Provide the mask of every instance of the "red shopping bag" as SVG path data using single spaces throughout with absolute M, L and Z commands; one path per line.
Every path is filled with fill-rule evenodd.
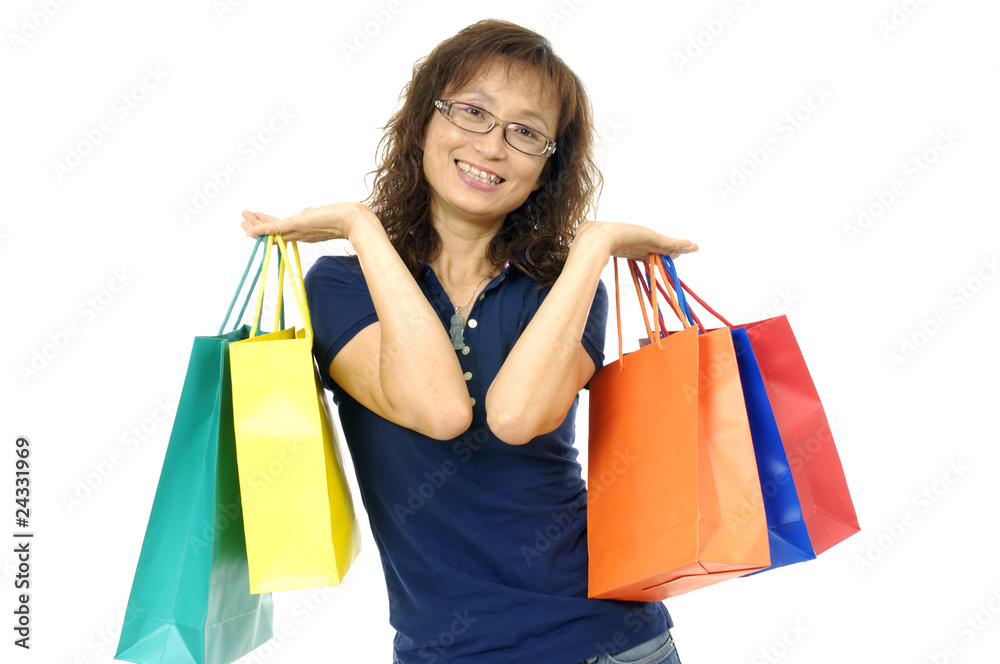
M 679 278 L 682 289 L 729 328 L 745 329 L 762 376 L 767 394 L 789 463 L 805 522 L 814 551 L 819 554 L 858 532 L 860 528 L 842 465 L 824 409 L 786 315 L 734 326 L 709 306 Z

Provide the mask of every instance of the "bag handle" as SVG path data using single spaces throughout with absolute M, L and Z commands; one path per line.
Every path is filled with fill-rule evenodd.
M 721 322 L 727 327 L 731 328 L 735 327 L 720 314 L 711 307 L 688 287 L 686 283 L 681 280 L 677 274 L 675 265 L 669 255 L 664 257 L 667 267 L 667 269 L 671 276 L 683 307 L 691 319 L 704 331 L 704 327 L 694 314 L 688 307 L 685 295 L 685 291 L 707 311 Z
M 284 262 L 279 260 L 278 263 L 278 285 L 277 302 L 283 304 L 284 300 L 283 286 L 284 282 L 284 275 L 285 267 Z M 283 321 L 279 327 L 279 321 L 278 317 L 283 310 L 283 306 L 279 307 L 276 306 L 274 331 L 278 331 L 280 329 L 284 329 Z
M 613 262 L 615 285 L 616 317 L 617 325 L 619 361 L 619 370 L 623 371 L 624 367 L 623 360 L 623 344 L 621 324 L 620 283 L 618 265 L 618 257 L 613 257 Z M 646 315 L 645 308 L 640 294 L 640 303 L 647 331 L 649 331 L 649 324 Z M 635 282 L 637 293 L 639 289 L 638 282 Z M 659 338 L 657 334 L 657 342 L 659 345 Z
M 241 292 L 254 261 L 260 244 L 263 238 L 260 235 L 254 245 L 252 253 L 241 278 L 233 298 L 230 304 L 223 322 L 220 326 L 218 335 L 222 335 Z M 236 323 L 233 329 L 237 328 L 247 307 L 254 288 L 259 278 L 261 271 L 261 266 L 258 266 L 252 283 L 245 299 Z
M 264 241 L 264 236 L 258 236 L 244 272 L 241 277 L 232 301 L 229 306 L 223 322 L 220 326 L 218 334 L 223 335 L 226 326 L 249 274 L 260 245 Z M 238 328 L 248 306 L 254 290 L 259 279 L 263 268 L 263 255 L 258 266 L 233 328 L 233 332 Z M 283 302 L 279 295 L 278 306 L 280 318 L 278 324 L 280 328 L 284 328 L 284 311 Z
M 694 325 L 696 321 L 693 313 L 689 307 L 684 292 L 678 284 L 679 280 L 674 262 L 669 255 L 661 255 L 659 258 L 666 271 L 670 275 L 671 284 L 677 297 L 678 303 L 683 312 L 684 316 Z
M 661 263 L 657 263 L 657 258 L 656 254 L 650 254 L 650 262 L 657 264 L 670 292 L 661 288 L 650 289 L 644 280 L 641 288 L 638 267 L 636 260 L 628 259 L 630 271 L 639 301 L 642 314 L 650 343 L 655 343 L 662 351 L 661 334 L 661 326 L 662 316 L 658 310 L 656 302 L 656 291 L 660 290 L 686 329 L 691 326 L 681 314 L 679 307 L 671 296 L 673 289 L 667 280 L 667 275 Z M 618 258 L 614 257 L 613 261 L 615 284 L 616 310 L 616 317 L 618 337 L 619 363 L 619 369 L 623 371 L 623 345 L 621 325 L 620 284 L 618 265 Z M 650 299 L 654 314 L 653 328 L 651 328 L 645 305 L 646 296 Z
M 618 265 L 618 257 L 613 257 L 613 263 L 615 283 L 616 316 L 617 326 L 619 359 L 618 357 L 619 369 L 622 372 L 624 368 L 623 359 L 623 344 L 621 324 L 620 283 Z M 649 325 L 644 306 L 640 295 L 640 303 L 647 330 L 649 332 Z M 636 287 L 638 292 L 638 284 L 636 281 Z M 657 342 L 659 345 L 659 339 L 657 336 Z
M 659 307 L 655 306 L 655 294 L 651 291 L 652 283 L 656 282 L 657 288 L 670 304 L 678 318 L 683 324 L 685 319 L 684 311 L 677 306 L 678 301 L 674 286 L 669 280 L 659 257 L 651 254 L 650 263 L 645 264 L 645 278 L 641 280 L 643 290 L 646 296 L 654 305 L 654 309 L 658 314 L 661 327 L 665 329 L 666 325 Z M 662 283 L 652 278 L 650 264 L 656 265 L 663 279 Z M 634 274 L 638 274 L 638 269 L 635 261 L 630 261 L 630 268 Z M 669 294 L 665 288 L 670 288 Z M 643 295 L 639 294 L 640 300 Z
M 690 309 L 685 296 L 684 290 L 678 290 L 677 283 L 682 283 L 677 274 L 672 259 L 666 255 L 661 255 L 659 260 L 667 262 L 665 268 L 670 277 L 669 281 L 665 278 L 667 285 L 680 307 L 683 315 L 691 324 L 697 326 L 702 333 L 707 330 L 696 314 Z M 728 327 L 733 327 L 729 323 L 696 296 L 694 296 L 707 310 L 718 318 Z M 657 281 L 657 289 L 667 297 L 667 292 L 662 284 Z M 649 289 L 644 282 L 643 287 L 649 297 Z M 688 293 L 694 295 L 688 288 Z M 683 288 L 687 288 L 686 283 Z
M 263 272 L 253 324 L 250 337 L 256 336 L 263 306 L 263 299 L 271 250 L 275 239 L 277 239 L 279 250 L 279 299 L 282 295 L 284 268 L 287 264 L 293 292 L 307 337 L 312 344 L 313 332 L 305 296 L 304 281 L 302 276 L 300 256 L 295 241 L 291 242 L 296 261 L 293 270 L 283 238 L 279 235 L 268 235 L 263 262 Z
M 689 307 L 683 290 L 677 285 L 679 280 L 673 260 L 667 255 L 659 255 L 661 269 L 662 267 L 670 275 L 670 279 L 663 279 L 672 289 L 684 317 L 693 325 L 697 325 L 701 334 L 707 330 L 698 318 Z M 662 292 L 664 286 L 658 285 Z
M 295 258 L 295 275 L 292 283 L 301 315 L 303 319 L 303 323 L 309 338 L 313 338 L 313 333 L 310 314 L 304 286 L 304 279 L 301 267 L 301 260 L 296 242 L 291 242 L 292 248 L 292 252 Z M 287 248 L 281 236 L 276 236 L 284 260 L 289 263 Z
M 223 335 L 227 324 L 248 276 L 260 245 L 264 240 L 264 236 L 258 236 L 244 272 L 240 280 L 233 298 L 228 308 L 224 321 L 220 326 L 218 334 Z M 234 331 L 238 328 L 248 306 L 263 268 L 263 255 L 258 266 L 232 330 Z M 278 304 L 279 318 L 276 329 L 284 328 L 284 308 L 282 299 L 279 294 Z

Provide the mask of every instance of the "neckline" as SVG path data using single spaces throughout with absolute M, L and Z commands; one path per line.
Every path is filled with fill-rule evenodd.
M 455 307 L 432 267 L 426 261 L 421 261 L 421 279 L 433 278 L 433 284 L 439 292 L 438 300 L 442 305 L 447 307 L 446 321 L 455 313 Z M 478 294 L 473 296 L 472 300 L 468 306 L 468 311 L 464 305 L 460 313 L 466 321 L 477 300 L 490 291 L 496 288 L 506 277 L 510 270 L 510 259 L 504 261 L 499 270 Z

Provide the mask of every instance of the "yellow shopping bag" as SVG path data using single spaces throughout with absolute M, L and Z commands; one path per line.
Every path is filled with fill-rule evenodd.
M 279 302 L 284 269 L 286 264 L 305 329 L 291 328 L 257 336 L 273 237 L 268 238 L 257 308 L 250 338 L 230 345 L 235 437 L 249 569 L 251 593 L 339 585 L 360 550 L 360 535 L 350 490 L 345 477 L 339 440 L 333 425 L 333 418 L 312 354 L 312 331 L 296 244 L 291 242 L 296 261 L 294 271 L 283 239 L 279 235 Z

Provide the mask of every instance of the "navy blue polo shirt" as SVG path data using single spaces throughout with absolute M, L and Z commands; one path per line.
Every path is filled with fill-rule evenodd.
M 506 357 L 550 290 L 506 264 L 474 301 L 464 332 L 466 346 L 456 352 L 466 378 L 474 416 L 469 430 L 451 441 L 438 441 L 385 420 L 362 406 L 328 376 L 330 361 L 357 332 L 378 319 L 356 256 L 319 258 L 304 279 L 315 337 L 313 349 L 326 387 L 333 392 L 386 579 L 396 656 L 401 664 L 455 663 L 504 664 L 515 662 L 570 664 L 647 641 L 672 626 L 663 604 L 587 599 L 588 557 L 586 527 L 586 490 L 574 445 L 577 398 L 560 427 L 521 446 L 506 445 L 488 430 L 484 396 Z M 582 342 L 598 367 L 602 366 L 608 302 L 603 282 L 597 289 Z M 432 269 L 424 263 L 416 280 L 447 331 L 454 308 Z

